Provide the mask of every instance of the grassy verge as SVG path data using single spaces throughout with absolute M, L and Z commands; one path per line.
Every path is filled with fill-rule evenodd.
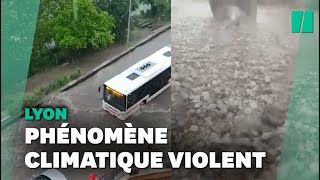
M 23 101 L 23 108 L 32 106 L 32 105 L 38 101 L 46 95 L 64 86 L 69 83 L 69 82 L 78 78 L 81 74 L 80 70 L 77 71 L 67 76 L 63 76 L 53 81 L 47 86 L 46 87 L 35 90 L 32 92 L 25 95 Z

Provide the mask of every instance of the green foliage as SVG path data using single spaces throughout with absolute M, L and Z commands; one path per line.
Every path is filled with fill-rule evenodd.
M 114 17 L 115 23 L 115 27 L 114 31 L 116 35 L 116 40 L 123 40 L 126 38 L 127 34 L 128 21 L 129 9 L 129 0 L 94 0 L 94 2 L 98 8 L 102 10 L 107 12 Z M 131 9 L 133 12 L 138 6 L 138 0 L 132 0 Z
M 106 12 L 98 11 L 95 7 L 92 1 L 86 0 L 77 0 L 78 12 L 77 11 L 78 18 L 74 18 L 74 4 L 69 0 L 67 0 L 57 14 L 57 16 L 53 18 L 51 22 L 50 21 L 52 32 L 52 36 L 58 47 L 63 50 L 69 52 L 86 48 L 96 48 L 105 46 L 109 44 L 113 43 L 114 38 L 114 34 L 112 31 L 114 27 L 114 21 L 112 17 Z
M 115 34 L 113 31 L 115 26 L 114 19 L 111 15 L 95 7 L 94 3 L 90 0 L 41 0 L 40 4 L 36 30 L 33 47 L 29 72 L 29 77 L 48 68 L 65 62 L 67 58 L 73 57 L 74 53 L 79 53 L 85 50 L 99 48 L 112 44 L 115 38 Z
M 42 91 L 40 90 L 36 90 L 31 93 L 26 95 L 23 100 L 23 108 L 28 107 L 30 107 L 35 103 L 41 99 L 44 95 Z
M 66 85 L 71 81 L 76 79 L 81 76 L 81 71 L 79 70 L 73 73 L 68 76 L 64 76 L 57 79 L 53 81 L 47 86 L 45 88 L 41 88 L 37 90 L 35 90 L 31 93 L 25 95 L 23 102 L 23 107 L 30 107 L 35 103 L 45 96 L 54 91 Z
M 40 0 L 39 12 L 33 46 L 31 60 L 28 77 L 32 76 L 38 73 L 63 63 L 72 58 L 85 52 L 94 49 L 103 47 L 114 43 L 114 41 L 121 41 L 126 39 L 127 33 L 129 6 L 129 0 Z M 170 10 L 171 0 L 132 0 L 132 11 L 136 10 L 140 3 L 150 4 L 152 8 L 151 12 L 152 16 L 147 18 L 153 18 L 165 20 L 170 20 Z M 136 22 L 132 21 L 131 26 Z
M 47 95 L 56 90 L 66 85 L 70 82 L 80 77 L 81 76 L 81 72 L 82 71 L 78 70 L 74 72 L 67 76 L 63 76 L 54 80 L 47 85 L 46 87 L 35 90 L 32 92 L 24 95 L 24 93 L 17 93 L 5 96 L 4 96 L 2 101 L 7 105 L 5 106 L 1 106 L 1 115 L 13 115 L 17 113 L 17 109 L 21 108 L 21 104 L 23 108 L 32 106 L 33 105 L 46 95 Z M 18 98 L 24 99 L 23 100 L 22 104 L 17 101 Z
M 164 20 L 170 20 L 171 16 L 171 0 L 141 0 L 141 2 L 146 4 L 150 4 L 151 8 L 151 16 L 154 17 L 159 17 Z

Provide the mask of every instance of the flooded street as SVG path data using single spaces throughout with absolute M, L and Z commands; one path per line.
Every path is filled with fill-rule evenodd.
M 122 128 L 126 127 L 125 123 L 131 123 L 136 127 L 163 127 L 170 126 L 170 110 L 171 106 L 170 95 L 170 88 L 165 91 L 146 106 L 141 109 L 125 121 L 120 120 L 105 111 L 101 108 L 101 100 L 102 94 L 97 91 L 97 88 L 107 80 L 113 77 L 161 48 L 170 44 L 171 31 L 168 29 L 122 57 L 118 60 L 102 69 L 92 76 L 78 85 L 60 93 L 45 97 L 41 107 L 68 107 L 68 119 L 69 127 L 84 128 L 89 128 L 98 127 L 102 129 L 107 128 Z M 40 168 L 30 169 L 25 165 L 24 158 L 28 152 L 36 151 L 37 152 L 47 152 L 49 161 L 53 159 L 52 153 L 57 151 L 62 152 L 96 152 L 111 151 L 115 149 L 119 152 L 133 150 L 140 151 L 144 151 L 146 147 L 137 145 L 137 147 L 133 146 L 117 146 L 106 144 L 84 144 L 56 145 L 58 144 L 45 145 L 35 141 L 31 146 L 25 143 L 25 129 L 29 127 L 39 128 L 42 127 L 53 127 L 57 128 L 61 126 L 61 122 L 57 121 L 53 122 L 41 121 L 36 122 L 30 121 L 26 121 L 22 118 L 17 125 L 17 130 L 16 134 L 8 133 L 8 135 L 17 137 L 16 142 L 11 145 L 14 152 L 13 159 L 13 167 L 12 171 L 15 172 L 12 176 L 12 180 L 21 180 L 41 173 L 45 170 Z M 114 172 L 118 173 L 115 168 L 112 172 L 109 167 L 105 168 L 89 168 L 84 169 L 80 168 L 69 168 L 65 169 L 59 169 L 69 180 L 87 180 L 89 174 L 96 173 L 99 175 L 115 176 Z M 3 136 L 3 139 L 10 139 L 6 136 Z M 13 152 L 6 152 L 7 155 Z
M 293 76 L 294 64 L 299 45 L 299 35 L 291 33 L 291 8 L 286 6 L 258 6 L 257 26 L 247 26 L 242 24 L 238 26 L 231 22 L 218 23 L 213 18 L 208 1 L 176 1 L 172 2 L 172 47 L 173 51 L 172 92 L 172 140 L 177 150 L 182 151 L 198 150 L 207 151 L 267 151 L 267 158 L 264 162 L 263 170 L 238 171 L 234 170 L 199 170 L 191 175 L 187 171 L 177 173 L 177 176 L 193 179 L 206 179 L 206 177 L 222 179 L 276 179 L 276 172 L 280 154 L 285 120 L 287 111 L 290 88 Z

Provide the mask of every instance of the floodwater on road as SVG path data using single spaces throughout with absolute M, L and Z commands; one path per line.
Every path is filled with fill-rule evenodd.
M 242 24 L 238 26 L 231 22 L 226 21 L 221 23 L 214 21 L 208 1 L 189 1 L 173 1 L 172 8 L 172 49 L 173 53 L 172 76 L 172 92 L 171 96 L 172 104 L 172 143 L 177 150 L 184 151 L 196 150 L 211 151 L 267 151 L 267 158 L 264 162 L 264 169 L 259 171 L 215 170 L 200 170 L 199 173 L 192 172 L 192 176 L 187 172 L 179 172 L 176 176 L 203 179 L 209 178 L 228 179 L 275 179 L 276 169 L 280 154 L 285 119 L 288 106 L 289 93 L 293 72 L 295 59 L 298 48 L 299 36 L 291 33 L 290 16 L 290 6 L 258 6 L 257 24 L 255 26 Z
M 68 107 L 68 118 L 67 123 L 69 128 L 85 128 L 89 129 L 95 127 L 102 129 L 107 128 L 122 128 L 127 127 L 124 123 L 132 123 L 133 127 L 152 128 L 161 127 L 170 129 L 171 109 L 170 88 L 148 103 L 147 106 L 141 108 L 132 116 L 125 121 L 121 121 L 102 110 L 102 94 L 98 92 L 98 87 L 111 78 L 120 73 L 141 60 L 149 56 L 161 48 L 170 44 L 171 31 L 167 30 L 134 50 L 120 59 L 101 70 L 87 80 L 68 90 L 45 98 L 44 103 L 40 106 L 45 107 Z M 15 143 L 12 174 L 12 180 L 30 179 L 34 175 L 38 175 L 46 170 L 40 168 L 34 169 L 27 168 L 24 162 L 24 158 L 27 152 L 48 152 L 48 160 L 52 161 L 52 152 L 90 152 L 102 151 L 106 152 L 115 151 L 113 152 L 126 151 L 146 151 L 147 146 L 117 146 L 101 144 L 97 145 L 86 144 L 68 145 L 41 145 L 38 141 L 31 145 L 25 145 L 25 128 L 31 127 L 38 128 L 57 128 L 61 126 L 61 121 L 39 121 L 35 122 L 22 119 L 18 124 L 17 139 Z M 68 179 L 87 180 L 90 173 L 97 173 L 98 175 L 109 174 L 110 176 L 109 168 L 101 169 L 78 169 L 69 168 L 60 170 Z

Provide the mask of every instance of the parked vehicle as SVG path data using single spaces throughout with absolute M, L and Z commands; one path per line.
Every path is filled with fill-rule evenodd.
M 37 176 L 31 179 L 32 180 L 67 180 L 67 178 L 59 171 L 55 169 L 51 169 L 49 170 L 48 170 Z

